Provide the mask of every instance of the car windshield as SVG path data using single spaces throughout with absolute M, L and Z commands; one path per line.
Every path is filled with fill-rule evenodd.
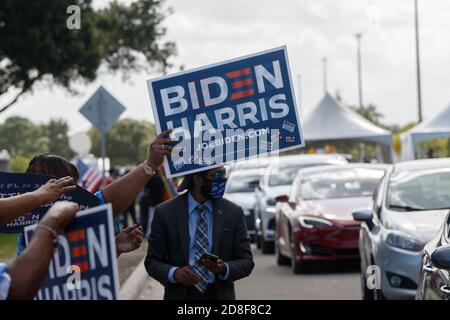
M 254 186 L 251 186 L 250 182 L 255 182 L 259 181 L 260 177 L 260 175 L 236 175 L 229 178 L 228 182 L 227 193 L 245 193 L 254 192 Z
M 378 182 L 382 177 L 385 171 L 372 169 L 359 168 L 355 169 L 348 169 L 333 171 L 323 171 L 319 173 L 310 174 L 302 179 L 301 186 L 301 194 L 304 200 L 340 198 L 357 197 L 367 197 L 372 196 Z
M 271 172 L 269 180 L 269 186 L 274 186 L 287 185 L 291 185 L 297 173 L 300 169 L 321 165 L 324 165 L 324 163 L 312 163 L 308 164 L 296 165 L 290 164 L 280 165 L 280 168 L 278 170 Z
M 387 198 L 387 207 L 393 210 L 400 211 L 416 211 L 427 210 L 450 209 L 450 169 L 436 169 L 432 170 L 408 171 L 396 173 L 391 175 Z

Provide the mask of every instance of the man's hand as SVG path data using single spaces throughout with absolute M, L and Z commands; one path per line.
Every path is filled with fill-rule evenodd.
M 184 266 L 186 267 L 179 268 L 175 271 L 174 275 L 174 279 L 177 283 L 182 284 L 186 286 L 193 286 L 201 281 L 201 279 L 194 271 L 193 272 L 189 266 Z
M 118 256 L 122 253 L 133 251 L 137 249 L 141 246 L 144 236 L 142 227 L 136 224 L 131 226 L 120 231 L 116 238 L 115 237 L 117 256 Z
M 79 210 L 78 204 L 71 202 L 65 201 L 61 201 L 54 204 L 48 211 L 45 215 L 40 222 L 41 223 L 50 227 L 60 234 L 63 230 L 65 226 L 69 224 L 73 219 L 75 215 Z
M 204 257 L 201 261 L 201 264 L 205 266 L 208 270 L 209 271 L 213 273 L 217 273 L 220 274 L 225 272 L 226 270 L 225 264 L 223 260 L 219 259 L 215 262 L 205 258 Z
M 59 199 L 62 195 L 75 189 L 76 185 L 73 184 L 74 182 L 72 177 L 65 177 L 57 180 L 55 179 L 50 179 L 47 183 L 43 185 L 38 189 L 33 192 L 38 198 L 41 205 L 53 202 Z
M 164 160 L 164 156 L 168 156 L 171 155 L 172 148 L 171 144 L 172 140 L 168 137 L 172 130 L 166 130 L 159 134 L 156 138 L 150 145 L 148 158 L 146 163 L 155 170 L 156 170 L 160 167 Z

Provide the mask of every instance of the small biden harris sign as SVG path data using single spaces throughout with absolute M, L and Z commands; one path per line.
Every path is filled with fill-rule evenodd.
M 281 47 L 236 59 L 147 81 L 148 88 L 158 133 L 168 129 L 173 129 L 171 137 L 178 140 L 170 157 L 164 162 L 167 175 L 174 177 L 219 166 L 228 163 L 289 150 L 304 146 L 296 101 L 293 90 L 286 48 Z
M 115 300 L 119 298 L 119 285 L 112 208 L 110 203 L 77 213 L 76 217 L 66 228 L 64 234 L 58 237 L 58 246 L 50 263 L 46 279 L 35 297 L 35 300 Z M 25 227 L 25 238 L 27 247 L 37 225 Z

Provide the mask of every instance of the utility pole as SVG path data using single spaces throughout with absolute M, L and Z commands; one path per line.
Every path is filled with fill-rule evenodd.
M 358 32 L 355 36 L 357 41 L 357 64 L 358 84 L 359 105 L 360 109 L 364 108 L 363 107 L 362 85 L 362 74 L 361 55 L 361 38 L 362 34 Z
M 323 64 L 323 80 L 324 94 L 326 94 L 328 92 L 327 87 L 327 58 L 325 57 L 324 56 L 322 60 Z
M 419 123 L 423 121 L 422 112 L 422 104 L 421 83 L 421 79 L 420 58 L 419 35 L 419 29 L 418 4 L 418 0 L 414 0 L 415 12 L 415 30 L 416 50 L 416 54 L 417 86 L 418 110 L 418 113 Z

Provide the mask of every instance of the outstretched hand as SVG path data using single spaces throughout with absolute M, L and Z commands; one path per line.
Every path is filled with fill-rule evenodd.
M 135 224 L 127 228 L 122 229 L 116 237 L 116 245 L 117 257 L 122 253 L 130 252 L 138 249 L 141 245 L 143 240 L 143 236 L 144 236 L 142 227 L 136 224 Z
M 75 189 L 77 187 L 74 184 L 73 178 L 68 176 L 60 179 L 50 179 L 47 183 L 43 185 L 38 189 L 34 191 L 35 194 L 38 198 L 41 205 L 54 202 L 59 199 L 62 195 Z

